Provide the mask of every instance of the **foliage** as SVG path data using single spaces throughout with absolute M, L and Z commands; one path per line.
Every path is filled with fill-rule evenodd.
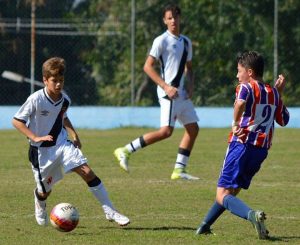
M 67 82 L 66 89 L 75 103 L 80 105 L 89 104 L 114 105 L 126 106 L 131 104 L 131 5 L 132 1 L 128 0 L 124 1 L 80 0 L 75 5 L 73 0 L 44 0 L 44 5 L 37 6 L 36 18 L 59 18 L 77 23 L 76 31 L 87 31 L 98 34 L 94 36 L 70 37 L 53 37 L 38 35 L 37 40 L 37 58 L 36 65 L 38 72 L 42 63 L 46 58 L 55 55 L 60 55 L 66 58 L 68 65 Z M 217 1 L 207 0 L 192 1 L 188 0 L 177 1 L 182 10 L 182 33 L 190 37 L 193 43 L 193 65 L 195 73 L 195 90 L 193 99 L 196 106 L 227 106 L 232 104 L 236 79 L 236 65 L 235 58 L 237 53 L 244 50 L 256 50 L 264 55 L 266 63 L 264 79 L 272 84 L 275 79 L 273 75 L 274 38 L 274 0 L 257 1 L 221 0 Z M 136 105 L 150 106 L 157 105 L 156 86 L 143 72 L 143 65 L 154 38 L 165 31 L 161 11 L 166 2 L 162 0 L 135 0 L 135 61 L 134 65 L 135 77 L 134 101 Z M 300 76 L 295 68 L 299 62 L 300 45 L 300 35 L 299 18 L 300 2 L 295 0 L 279 1 L 278 55 L 279 59 L 278 71 L 287 77 L 288 82 L 284 99 L 289 106 L 299 106 L 300 86 Z M 24 45 L 24 41 L 29 41 L 28 33 L 13 34 L 0 27 L 1 43 L 0 67 L 4 70 L 14 69 L 27 77 L 31 66 L 27 60 L 30 55 L 30 45 Z M 15 1 L 0 1 L 0 19 L 10 17 L 30 17 L 30 4 L 26 5 L 25 0 Z M 23 88 L 16 84 L 12 85 L 4 80 L 4 89 L 15 88 L 7 92 L 12 94 L 17 91 L 18 98 L 24 98 Z M 83 27 L 79 24 L 89 22 L 89 28 Z M 41 79 L 40 73 L 36 78 Z

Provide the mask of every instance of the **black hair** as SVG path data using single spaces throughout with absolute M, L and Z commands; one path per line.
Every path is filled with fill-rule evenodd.
M 241 53 L 238 53 L 237 58 L 237 63 L 248 69 L 252 69 L 254 72 L 256 76 L 263 77 L 264 69 L 264 60 L 262 56 L 262 55 L 255 51 L 245 51 Z
M 167 4 L 164 8 L 162 14 L 163 19 L 165 17 L 165 13 L 168 11 L 171 11 L 174 18 L 175 17 L 179 15 L 180 17 L 181 13 L 181 9 L 177 5 L 170 3 L 171 4 Z

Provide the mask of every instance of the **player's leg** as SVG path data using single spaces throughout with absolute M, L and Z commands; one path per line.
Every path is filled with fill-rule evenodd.
M 237 147 L 236 144 L 230 144 L 227 149 L 223 164 L 223 168 L 222 168 L 218 182 L 218 185 L 226 186 L 226 185 L 230 186 L 234 181 L 231 176 L 235 176 L 235 160 L 242 155 L 243 145 L 241 144 L 240 143 Z M 196 232 L 196 234 L 211 234 L 211 228 L 210 228 L 213 224 L 218 218 L 225 210 L 224 206 L 222 201 L 217 202 L 219 201 L 216 200 L 208 212 L 206 216 L 200 225 Z M 223 195 L 228 194 L 230 194 L 229 190 L 228 192 Z M 226 189 L 224 189 L 225 193 Z M 235 192 L 236 194 L 239 192 Z M 217 198 L 221 199 L 220 197 Z
M 137 138 L 123 147 L 122 147 L 115 149 L 114 154 L 117 159 L 119 162 L 121 168 L 127 172 L 129 172 L 128 163 L 129 158 L 131 154 L 139 150 L 140 149 L 167 138 L 171 136 L 173 131 L 173 127 L 165 126 L 166 127 L 162 127 L 158 130 L 147 133 Z
M 210 227 L 214 224 L 214 223 L 222 214 L 226 209 L 221 205 L 215 201 L 211 207 L 203 221 L 201 223 L 196 231 L 196 234 L 213 234 Z
M 35 216 L 36 220 L 39 225 L 46 226 L 48 223 L 48 217 L 46 209 L 46 200 L 49 195 L 50 195 L 51 191 L 45 193 L 41 192 L 38 191 L 38 186 L 35 190 L 34 188 L 34 194 L 35 212 Z
M 29 147 L 29 151 L 28 153 L 29 159 L 32 165 L 32 169 L 34 177 L 36 184 L 36 189 L 34 189 L 34 198 L 35 212 L 35 216 L 36 220 L 39 225 L 46 226 L 48 223 L 48 215 L 46 209 L 46 200 L 50 194 L 51 192 L 51 185 L 48 185 L 49 180 L 48 176 L 52 176 L 48 173 L 48 168 L 46 168 L 43 164 L 43 159 L 39 159 L 39 150 L 37 147 L 31 146 Z M 42 160 L 42 164 L 41 162 L 40 160 Z M 43 168 L 40 167 L 43 166 Z
M 109 198 L 108 194 L 104 185 L 101 181 L 94 173 L 89 166 L 85 163 L 73 169 L 72 170 L 82 177 L 82 179 L 86 182 L 89 187 L 89 189 L 100 203 L 106 216 L 106 219 L 117 222 L 119 225 L 124 226 L 130 223 L 129 219 L 125 216 L 116 211 L 112 203 Z
M 197 122 L 198 120 L 193 104 L 190 100 L 185 100 L 181 102 L 180 101 L 175 104 L 175 107 L 178 111 L 178 121 L 184 125 L 185 131 L 180 143 L 176 160 L 173 172 L 170 179 L 181 179 L 196 180 L 200 178 L 187 174 L 186 169 L 188 164 L 189 158 L 199 131 L 199 127 Z
M 265 216 L 264 212 L 260 211 L 255 211 L 252 209 L 244 202 L 235 196 L 239 193 L 241 188 L 248 189 L 254 175 L 258 172 L 263 161 L 267 155 L 267 150 L 250 145 L 237 143 L 232 143 L 230 146 L 230 150 L 225 160 L 225 164 L 219 179 L 216 198 L 217 202 L 232 213 L 237 216 L 250 221 L 255 228 L 257 232 L 259 239 L 268 239 L 268 232 L 264 224 Z
M 225 208 L 235 215 L 244 219 L 250 221 L 256 230 L 259 239 L 267 239 L 269 238 L 268 233 L 269 233 L 265 226 L 264 221 L 266 217 L 265 213 L 262 211 L 257 210 L 257 211 L 253 210 L 245 203 L 240 199 L 236 197 L 236 196 L 239 191 L 239 189 L 235 189 L 234 191 L 228 191 L 228 189 L 220 188 L 218 188 L 217 193 L 217 199 L 218 203 L 223 202 L 224 209 Z
M 160 125 L 161 125 L 160 129 L 145 134 L 135 139 L 123 147 L 120 147 L 114 150 L 114 154 L 118 161 L 121 168 L 127 172 L 129 172 L 128 163 L 129 158 L 131 154 L 139 150 L 140 149 L 165 139 L 172 135 L 175 123 L 175 112 L 173 106 L 173 101 L 165 98 L 160 98 Z

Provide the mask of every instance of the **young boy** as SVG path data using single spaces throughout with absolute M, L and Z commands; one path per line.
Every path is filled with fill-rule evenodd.
M 161 126 L 159 130 L 147 133 L 132 141 L 124 147 L 117 148 L 113 153 L 119 162 L 121 168 L 128 172 L 128 160 L 130 155 L 140 149 L 167 138 L 171 136 L 177 119 L 180 123 L 184 125 L 185 132 L 179 146 L 177 157 L 173 173 L 172 172 L 171 179 L 180 179 L 195 180 L 200 179 L 187 173 L 186 169 L 191 152 L 199 130 L 197 122 L 198 120 L 191 98 L 193 91 L 192 52 L 192 42 L 185 36 L 180 34 L 180 16 L 181 12 L 179 7 L 175 5 L 167 5 L 163 11 L 163 20 L 168 30 L 154 40 L 150 53 L 146 60 L 144 67 L 145 72 L 157 85 L 157 90 L 161 111 L 161 118 L 160 122 Z M 155 67 L 156 61 L 160 61 L 161 69 L 161 76 L 156 72 Z M 184 76 L 189 82 L 185 85 L 184 83 Z
M 105 188 L 101 181 L 87 164 L 87 160 L 80 150 L 81 146 L 80 140 L 69 119 L 66 112 L 70 104 L 70 99 L 63 91 L 64 81 L 65 63 L 64 59 L 57 57 L 46 60 L 42 67 L 43 80 L 45 87 L 29 96 L 27 100 L 15 115 L 12 121 L 13 126 L 16 128 L 29 139 L 29 159 L 32 164 L 32 169 L 37 188 L 34 190 L 35 210 L 35 216 L 36 220 L 39 225 L 47 225 L 48 221 L 48 217 L 46 209 L 46 200 L 50 194 L 55 183 L 63 178 L 63 174 L 60 168 L 63 168 L 65 173 L 74 172 L 81 176 L 88 186 L 91 191 L 102 206 L 107 220 L 117 222 L 120 226 L 125 226 L 130 223 L 129 219 L 116 211 L 109 198 Z M 67 139 L 69 134 L 70 140 Z
M 235 215 L 251 222 L 255 228 L 259 239 L 268 239 L 269 235 L 264 223 L 266 216 L 263 211 L 254 211 L 236 196 L 242 188 L 248 189 L 252 179 L 259 170 L 268 153 L 268 149 L 271 147 L 272 139 L 274 132 L 274 121 L 283 126 L 287 125 L 289 118 L 289 113 L 282 101 L 281 97 L 285 84 L 285 79 L 281 74 L 273 87 L 268 84 L 263 82 L 264 61 L 262 56 L 254 51 L 241 53 L 237 58 L 237 76 L 239 83 L 236 89 L 236 98 L 234 108 L 232 127 L 229 137 L 229 145 L 225 157 L 223 165 L 218 182 L 216 194 L 216 200 L 198 229 L 195 234 L 211 234 L 211 226 L 216 220 L 226 209 Z

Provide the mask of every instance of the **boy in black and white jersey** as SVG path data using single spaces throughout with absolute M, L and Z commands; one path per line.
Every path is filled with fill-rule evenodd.
M 47 225 L 48 221 L 48 217 L 46 209 L 46 199 L 50 194 L 55 183 L 63 178 L 62 168 L 64 173 L 75 172 L 82 177 L 89 187 L 90 190 L 101 204 L 107 219 L 110 221 L 114 221 L 123 226 L 130 223 L 129 219 L 115 210 L 101 181 L 87 164 L 87 160 L 82 153 L 80 149 L 81 145 L 79 137 L 67 115 L 67 111 L 71 101 L 67 95 L 63 92 L 64 81 L 65 63 L 64 59 L 57 57 L 53 57 L 44 62 L 42 69 L 43 77 L 45 88 L 41 89 L 30 95 L 26 101 L 15 115 L 12 121 L 13 126 L 17 129 L 29 139 L 29 159 L 32 164 L 32 169 L 37 187 L 34 191 L 35 205 L 35 217 L 39 225 Z
M 191 152 L 199 130 L 198 123 L 198 118 L 191 99 L 193 92 L 193 87 L 192 54 L 192 44 L 189 38 L 180 33 L 180 19 L 181 11 L 179 7 L 175 5 L 167 5 L 163 11 L 163 21 L 167 28 L 166 32 L 155 38 L 151 49 L 144 66 L 145 73 L 154 81 L 157 86 L 157 92 L 161 110 L 160 125 L 160 130 L 149 132 L 137 138 L 123 147 L 118 148 L 113 152 L 120 165 L 125 171 L 129 171 L 128 166 L 128 159 L 131 154 L 140 149 L 167 138 L 172 135 L 175 125 L 176 119 L 184 126 L 185 131 L 179 146 L 178 152 L 173 172 L 170 179 L 179 179 L 196 180 L 200 178 L 188 174 L 186 170 Z M 160 61 L 161 71 L 160 75 L 155 69 L 155 63 Z

